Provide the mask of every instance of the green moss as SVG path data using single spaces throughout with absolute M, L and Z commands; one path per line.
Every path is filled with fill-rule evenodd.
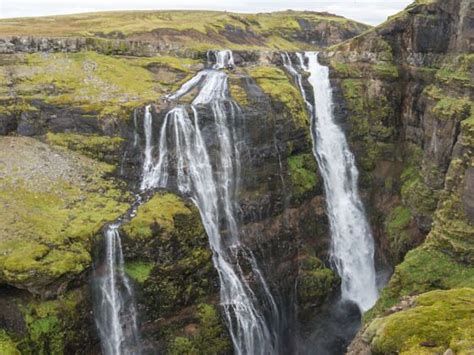
M 390 251 L 397 261 L 408 251 L 413 244 L 409 231 L 407 230 L 411 223 L 412 219 L 411 210 L 403 206 L 399 206 L 392 210 L 386 219 L 386 229 L 390 245 Z
M 42 301 L 34 299 L 20 306 L 23 314 L 27 329 L 27 336 L 22 341 L 19 346 L 23 353 L 48 354 L 60 354 L 64 353 L 66 346 L 69 342 L 74 342 L 81 338 L 81 331 L 87 325 L 79 324 L 77 319 L 78 315 L 78 307 L 84 300 L 81 289 L 75 291 L 71 291 L 56 299 L 47 301 Z
M 158 230 L 163 229 L 167 231 L 172 231 L 175 227 L 175 216 L 179 214 L 190 215 L 192 211 L 180 198 L 173 194 L 169 193 L 157 194 L 149 201 L 138 208 L 137 215 L 128 223 L 123 226 L 123 230 L 125 231 L 129 238 L 136 239 L 145 239 L 153 237 L 153 229 Z
M 418 294 L 438 289 L 447 289 L 465 287 L 474 287 L 474 267 L 467 265 L 458 263 L 455 259 L 439 251 L 424 246 L 413 250 L 408 253 L 402 263 L 396 267 L 395 272 L 386 288 L 382 292 L 381 296 L 376 305 L 370 312 L 366 313 L 364 319 L 366 322 L 370 320 L 375 316 L 384 312 L 385 310 L 398 303 L 403 296 Z
M 273 104 L 276 108 L 283 106 L 287 118 L 293 122 L 297 128 L 307 128 L 309 124 L 309 120 L 306 111 L 302 96 L 295 86 L 293 86 L 290 80 L 283 71 L 275 67 L 265 66 L 258 66 L 250 69 L 249 72 L 250 76 L 254 78 L 264 93 L 268 95 L 271 99 Z
M 331 66 L 334 71 L 338 74 L 338 77 L 345 78 L 360 78 L 362 74 L 361 70 L 359 69 L 357 65 L 340 62 L 336 60 L 331 60 Z
M 249 102 L 246 90 L 242 87 L 240 81 L 236 79 L 232 78 L 231 77 L 230 84 L 230 90 L 231 96 L 240 106 L 244 107 L 249 105 Z
M 214 288 L 213 280 L 215 273 L 211 259 L 212 253 L 208 245 L 208 240 L 201 222 L 199 211 L 192 205 L 169 193 L 155 195 L 152 199 L 139 208 L 136 217 L 123 226 L 124 236 L 124 247 L 127 256 L 134 261 L 126 264 L 126 270 L 133 277 L 142 283 L 143 304 L 147 309 L 147 314 L 151 317 L 159 318 L 172 314 L 183 308 L 194 304 L 207 296 Z
M 471 75 L 474 63 L 474 54 L 461 54 L 463 55 L 456 56 L 452 58 L 447 58 L 444 64 L 441 69 L 436 72 L 436 79 L 442 82 L 451 86 L 461 86 L 469 88 L 473 86 L 472 81 Z
M 298 275 L 297 292 L 300 316 L 303 318 L 308 318 L 311 314 L 311 310 L 324 303 L 329 296 L 339 285 L 340 280 L 331 269 L 325 267 L 323 263 L 318 258 L 311 256 L 306 256 L 300 263 L 300 270 Z
M 195 347 L 191 339 L 189 339 L 185 337 L 175 337 L 169 346 L 167 353 L 167 354 L 172 355 L 198 355 L 199 353 L 197 349 Z
M 87 112 L 96 113 L 100 116 L 114 116 L 119 118 L 126 119 L 133 108 L 155 100 L 161 96 L 169 92 L 188 74 L 195 71 L 193 68 L 198 61 L 182 58 L 163 56 L 144 58 L 105 55 L 92 52 L 81 52 L 77 53 L 39 53 L 18 55 L 19 61 L 7 66 L 12 78 L 12 87 L 26 103 L 34 99 L 58 106 L 71 106 L 78 107 Z M 9 111 L 16 110 L 26 110 L 15 104 Z
M 113 137 L 94 135 L 84 135 L 72 133 L 53 133 L 49 132 L 47 135 L 47 141 L 52 144 L 61 146 L 76 151 L 83 153 L 83 154 L 96 159 L 103 160 L 107 157 L 112 156 L 117 154 L 124 139 L 120 137 Z
M 373 321 L 364 333 L 365 339 L 370 339 L 371 349 L 374 354 L 389 354 L 393 353 L 408 354 L 442 353 L 449 348 L 459 354 L 469 353 L 472 349 L 472 344 L 474 340 L 474 329 L 472 321 L 474 314 L 474 290 L 468 288 L 445 291 L 435 291 L 423 294 L 416 298 L 414 307 Z M 423 344 L 429 344 L 429 347 L 423 347 Z
M 466 265 L 461 264 L 451 257 L 441 252 L 422 247 L 414 250 L 408 253 L 403 263 L 398 266 L 389 286 L 394 294 L 403 296 L 413 294 L 417 294 L 435 289 L 446 289 L 458 287 L 470 287 L 474 286 L 474 268 Z
M 0 156 L 5 162 L 9 162 L 3 173 L 10 177 L 0 184 L 0 204 L 4 210 L 0 224 L 0 248 L 3 252 L 0 256 L 0 278 L 3 282 L 14 285 L 26 284 L 41 287 L 60 277 L 76 275 L 84 270 L 90 265 L 91 257 L 89 253 L 92 237 L 99 232 L 104 223 L 115 219 L 127 209 L 128 205 L 121 202 L 124 197 L 114 181 L 104 179 L 104 175 L 111 169 L 107 164 L 101 164 L 84 157 L 60 151 L 50 150 L 47 146 L 33 140 L 11 138 L 11 146 L 6 141 Z M 23 150 L 27 150 L 30 145 L 52 157 L 68 157 L 70 166 L 58 176 L 53 172 L 43 175 L 43 170 L 53 163 L 42 163 L 41 158 L 36 155 L 23 155 Z M 11 152 L 12 148 L 20 159 L 12 159 Z M 25 173 L 29 174 L 28 180 L 24 180 Z M 20 146 L 13 145 L 19 140 Z
M 344 97 L 348 104 L 350 115 L 348 115 L 348 122 L 350 126 L 348 130 L 349 140 L 361 147 L 363 152 L 358 155 L 358 162 L 363 172 L 370 172 L 374 170 L 377 162 L 385 151 L 389 148 L 389 154 L 393 147 L 386 143 L 391 140 L 394 134 L 394 126 L 390 123 L 394 120 L 395 112 L 393 104 L 393 99 L 389 100 L 386 95 L 375 94 L 375 91 L 371 90 L 370 83 L 365 80 L 357 79 L 344 79 L 341 84 Z
M 291 156 L 287 159 L 291 184 L 294 197 L 298 200 L 302 199 L 309 193 L 315 191 L 319 183 L 317 173 L 317 168 L 315 159 L 312 154 L 300 154 L 302 155 Z
M 433 109 L 434 114 L 438 117 L 442 119 L 453 119 L 462 120 L 469 117 L 471 111 L 472 105 L 471 101 L 467 98 L 463 98 L 459 99 L 451 97 L 444 97 L 438 101 L 436 105 Z
M 197 333 L 188 337 L 177 337 L 173 339 L 168 349 L 168 354 L 185 354 L 189 355 L 193 354 L 203 354 L 207 355 L 224 353 L 230 350 L 230 343 L 225 329 L 217 311 L 213 305 L 207 304 L 200 304 L 197 308 Z
M 17 348 L 16 344 L 8 335 L 3 329 L 0 329 L 0 353 L 4 355 L 19 355 L 21 354 L 19 350 Z
M 401 190 L 402 202 L 411 210 L 413 214 L 416 214 L 428 216 L 432 216 L 436 208 L 438 200 L 439 193 L 428 186 L 424 181 L 421 175 L 420 168 L 415 164 L 409 164 L 402 173 L 401 178 L 403 184 Z
M 373 68 L 375 72 L 375 73 L 383 78 L 389 78 L 396 79 L 399 77 L 399 73 L 398 68 L 397 66 L 390 63 L 382 62 L 375 64 Z
M 139 283 L 143 283 L 149 276 L 153 267 L 153 264 L 148 262 L 142 262 L 139 261 L 135 262 L 126 262 L 125 265 L 125 271 L 127 275 Z
M 468 263 L 474 263 L 474 242 L 472 236 L 474 233 L 474 227 L 466 214 L 463 199 L 466 176 L 466 172 L 472 165 L 472 157 L 466 153 L 459 159 L 452 160 L 446 176 L 445 185 L 445 189 L 442 193 L 434 221 L 433 228 L 427 240 L 429 244 L 441 250 L 448 252 L 461 261 Z

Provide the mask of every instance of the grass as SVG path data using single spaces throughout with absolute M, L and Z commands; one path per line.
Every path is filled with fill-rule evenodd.
M 174 35 L 172 41 L 179 42 L 188 48 L 199 50 L 218 48 L 247 49 L 269 48 L 278 49 L 305 48 L 305 44 L 294 40 L 293 34 L 303 32 L 299 21 L 305 21 L 314 26 L 322 22 L 334 31 L 348 31 L 364 32 L 369 26 L 337 16 L 323 13 L 290 11 L 256 14 L 245 14 L 211 11 L 124 11 L 122 12 L 105 12 L 31 18 L 21 18 L 0 20 L 0 34 L 4 36 L 22 35 L 29 36 L 72 37 L 101 37 L 105 35 L 115 38 L 125 38 L 140 34 L 145 34 L 145 38 L 156 40 L 149 32 L 158 30 L 173 31 Z M 244 40 L 240 39 L 232 40 L 232 34 L 238 32 L 246 34 L 250 39 Z
M 71 150 L 79 152 L 87 156 L 100 160 L 104 160 L 105 157 L 116 154 L 118 152 L 123 141 L 123 138 L 119 137 L 114 137 L 94 135 L 86 135 L 71 133 L 55 133 L 49 132 L 47 135 L 47 140 L 49 143 L 67 148 Z
M 27 104 L 32 100 L 37 99 L 56 106 L 73 106 L 81 108 L 85 111 L 96 113 L 100 116 L 113 115 L 124 117 L 128 117 L 128 113 L 133 108 L 158 99 L 163 95 L 172 91 L 178 87 L 182 80 L 195 71 L 195 67 L 200 61 L 190 59 L 160 56 L 144 58 L 104 55 L 93 52 L 82 52 L 78 53 L 39 53 L 24 55 L 18 55 L 18 61 L 8 65 L 8 70 L 11 74 L 13 85 L 7 90 L 12 90 Z M 6 110 L 25 110 L 25 108 L 14 107 Z

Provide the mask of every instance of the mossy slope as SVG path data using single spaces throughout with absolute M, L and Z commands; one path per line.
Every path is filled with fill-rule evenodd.
M 34 293 L 56 293 L 55 287 L 50 284 L 75 277 L 89 266 L 91 261 L 90 250 L 93 236 L 98 232 L 105 222 L 113 220 L 126 210 L 127 206 L 117 183 L 110 179 L 105 179 L 106 174 L 111 173 L 112 167 L 64 150 L 58 150 L 38 141 L 28 138 L 0 137 L 0 153 L 2 182 L 0 186 L 0 204 L 4 207 L 0 224 L 0 248 L 3 252 L 0 258 L 0 282 L 29 290 Z

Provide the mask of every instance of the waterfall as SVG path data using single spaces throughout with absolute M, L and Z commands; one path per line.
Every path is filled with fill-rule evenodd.
M 139 339 L 136 312 L 131 285 L 127 277 L 124 272 L 124 262 L 119 231 L 120 223 L 107 226 L 104 232 L 105 243 L 104 260 L 94 271 L 94 284 L 97 289 L 95 293 L 94 311 L 96 324 L 99 331 L 103 353 L 107 355 L 132 354 L 140 354 L 140 343 Z
M 331 234 L 331 259 L 342 280 L 341 288 L 342 292 L 342 298 L 356 303 L 362 312 L 371 308 L 376 302 L 378 295 L 374 262 L 374 243 L 372 235 L 358 191 L 358 172 L 353 155 L 349 148 L 344 132 L 336 123 L 334 118 L 332 92 L 329 76 L 329 68 L 318 64 L 318 54 L 314 52 L 306 52 L 305 56 L 308 62 L 306 66 L 304 56 L 298 53 L 299 65 L 310 74 L 309 81 L 313 89 L 314 97 L 314 102 L 310 103 L 307 98 L 302 85 L 301 76 L 293 67 L 289 57 L 283 54 L 283 62 L 285 67 L 292 67 L 288 71 L 294 76 L 305 100 L 312 119 L 311 128 L 313 140 L 313 152 L 320 168 L 324 183 Z
M 158 153 L 152 168 L 144 170 L 142 189 L 159 188 L 172 188 L 174 183 L 181 194 L 189 196 L 199 209 L 213 255 L 212 260 L 218 274 L 220 283 L 220 301 L 236 354 L 257 354 L 265 355 L 278 353 L 278 341 L 275 330 L 278 325 L 278 309 L 254 257 L 239 241 L 239 233 L 235 216 L 234 197 L 239 171 L 239 153 L 234 129 L 230 129 L 230 121 L 235 119 L 235 112 L 239 112 L 237 105 L 229 96 L 228 75 L 219 69 L 232 67 L 234 62 L 231 51 L 215 52 L 216 62 L 213 68 L 201 71 L 168 99 L 176 100 L 200 84 L 200 90 L 190 106 L 179 105 L 169 111 L 165 117 L 159 133 Z M 199 107 L 209 107 L 214 118 L 212 130 L 215 134 L 219 149 L 216 157 L 210 155 L 200 128 L 198 111 Z M 245 275 L 239 264 L 239 256 L 248 262 L 260 291 L 258 296 L 248 283 Z M 272 322 L 267 320 L 262 309 L 266 307 L 271 316 Z M 152 138 L 151 131 L 146 137 Z

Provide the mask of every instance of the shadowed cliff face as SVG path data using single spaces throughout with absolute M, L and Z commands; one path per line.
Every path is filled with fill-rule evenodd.
M 431 305 L 432 297 L 453 298 L 442 305 L 444 310 L 456 312 L 456 303 L 462 287 L 473 287 L 472 252 L 473 221 L 470 201 L 463 196 L 472 184 L 471 168 L 472 160 L 472 78 L 473 66 L 472 47 L 473 31 L 468 19 L 473 15 L 471 1 L 420 1 L 390 19 L 384 24 L 350 41 L 332 48 L 324 54 L 333 71 L 333 80 L 339 98 L 341 122 L 346 126 L 356 156 L 363 171 L 363 183 L 379 246 L 380 263 L 397 266 L 395 272 L 375 308 L 366 315 L 367 325 L 350 348 L 351 353 L 369 352 L 382 353 L 405 351 L 411 352 L 424 351 L 428 345 L 442 353 L 449 348 L 456 352 L 467 350 L 462 342 L 469 342 L 469 336 L 449 332 L 443 335 L 441 325 L 432 335 L 426 332 L 435 315 L 429 311 L 421 312 L 417 305 Z M 452 289 L 450 296 L 439 293 L 423 293 L 438 289 Z M 460 315 L 449 327 L 455 327 L 468 315 Z M 407 300 L 402 297 L 423 294 L 415 299 Z

